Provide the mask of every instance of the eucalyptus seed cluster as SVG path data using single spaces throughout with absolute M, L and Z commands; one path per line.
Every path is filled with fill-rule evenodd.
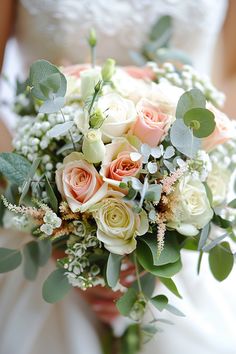
M 224 103 L 225 99 L 225 95 L 221 92 L 216 89 L 208 77 L 204 75 L 198 73 L 192 66 L 188 65 L 183 65 L 179 71 L 172 63 L 165 63 L 161 66 L 153 62 L 147 63 L 152 69 L 156 75 L 158 82 L 164 82 L 166 81 L 174 85 L 182 88 L 186 91 L 191 89 L 196 88 L 202 91 L 205 96 L 207 100 L 217 107 L 222 107 Z
M 83 290 L 98 285 L 105 285 L 103 280 L 100 275 L 101 270 L 97 264 L 91 264 L 90 260 L 90 256 L 96 253 L 96 248 L 99 254 L 101 252 L 100 247 L 101 246 L 99 241 L 94 233 L 87 232 L 85 224 L 79 221 L 74 221 L 75 231 L 70 237 L 67 243 L 67 249 L 66 251 L 67 257 L 62 260 L 63 266 L 66 271 L 65 275 L 66 274 L 70 283 L 73 287 L 78 287 Z
M 27 116 L 20 118 L 17 125 L 15 137 L 13 141 L 13 145 L 18 153 L 26 157 L 29 161 L 33 162 L 38 157 L 42 157 L 42 162 L 40 166 L 43 173 L 45 172 L 50 179 L 51 173 L 55 168 L 58 161 L 57 157 L 58 145 L 58 141 L 61 141 L 61 145 L 71 143 L 71 138 L 68 133 L 63 136 L 60 136 L 56 138 L 51 138 L 47 132 L 56 125 L 62 123 L 69 121 L 73 121 L 78 111 L 78 106 L 65 106 L 63 109 L 64 119 L 60 112 L 49 114 L 48 115 L 40 113 L 35 117 Z M 78 131 L 75 125 L 71 129 L 72 136 L 76 138 L 78 135 Z

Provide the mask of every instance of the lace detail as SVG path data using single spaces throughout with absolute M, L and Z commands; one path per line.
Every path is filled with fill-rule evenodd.
M 108 56 L 112 56 L 116 58 L 119 64 L 129 64 L 133 62 L 129 51 L 138 51 L 144 42 L 152 26 L 160 16 L 169 15 L 174 18 L 174 28 L 173 45 L 187 52 L 197 67 L 205 71 L 209 68 L 210 56 L 213 49 L 217 36 L 222 24 L 227 6 L 227 0 L 200 0 L 196 1 L 190 0 L 108 0 L 40 0 L 20 0 L 16 34 L 23 54 L 28 64 L 34 59 L 43 57 L 57 63 L 68 61 L 72 63 L 86 61 L 89 57 L 89 53 L 86 38 L 91 27 L 95 27 L 99 40 L 98 57 L 101 61 Z

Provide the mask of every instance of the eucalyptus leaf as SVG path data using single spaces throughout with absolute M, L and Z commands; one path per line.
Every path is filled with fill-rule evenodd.
M 220 227 L 224 229 L 226 229 L 230 227 L 231 227 L 232 223 L 230 221 L 223 218 L 220 215 L 214 214 L 213 219 L 212 218 L 213 223 Z
M 20 196 L 19 204 L 21 204 L 25 197 L 28 192 L 29 189 L 31 184 L 31 181 L 34 176 L 41 161 L 41 158 L 36 158 L 33 162 L 33 163 L 30 168 L 30 170 L 22 187 L 21 198 Z
M 65 274 L 65 270 L 61 268 L 54 270 L 48 277 L 45 281 L 43 285 L 42 294 L 45 301 L 49 303 L 54 303 L 61 300 L 69 291 L 72 287 L 69 283 L 66 275 Z
M 175 150 L 173 146 L 168 146 L 165 151 L 163 157 L 165 159 L 169 159 L 175 155 Z
M 31 241 L 25 245 L 23 250 L 24 260 L 24 274 L 27 280 L 35 280 L 36 277 L 38 273 L 39 263 L 39 250 L 38 243 L 35 241 Z
M 185 125 L 182 119 L 177 119 L 173 124 L 170 131 L 170 137 L 172 145 L 180 152 L 187 156 L 187 157 L 194 158 L 201 146 L 201 140 L 193 136 L 193 134 L 190 128 Z
M 160 184 L 154 184 L 156 185 L 151 185 L 149 186 L 147 191 L 146 191 L 144 199 L 148 201 L 153 201 L 157 203 L 159 202 L 161 197 L 162 187 Z
M 158 20 L 154 25 L 151 30 L 149 37 L 151 41 L 155 41 L 158 40 L 160 41 L 160 45 L 158 46 L 163 46 L 167 44 L 171 37 L 173 29 L 172 26 L 172 20 L 171 16 L 167 15 L 165 15 L 158 19 Z
M 139 280 L 140 282 L 143 294 L 148 298 L 150 298 L 151 297 L 156 286 L 156 277 L 153 275 L 149 273 L 145 273 L 147 274 L 141 275 Z M 136 281 L 132 283 L 132 286 L 138 293 L 139 289 L 139 285 L 137 279 Z
M 157 278 L 166 286 L 169 291 L 170 291 L 175 295 L 181 299 L 182 299 L 182 297 L 179 292 L 177 287 L 173 280 L 171 278 L 167 278 L 159 277 Z
M 206 104 L 206 100 L 204 94 L 198 89 L 194 88 L 184 93 L 180 98 L 177 105 L 176 112 L 176 118 L 181 119 L 183 119 L 186 112 L 194 108 L 205 108 Z
M 9 181 L 10 182 L 15 184 L 18 186 L 22 186 L 22 185 L 27 177 L 30 169 L 31 165 L 27 159 L 20 155 L 16 153 L 0 153 L 0 171 Z
M 158 295 L 154 297 L 150 300 L 153 305 L 160 311 L 161 311 L 166 308 L 166 306 L 168 303 L 168 298 L 164 295 Z
M 229 233 L 226 233 L 218 237 L 211 241 L 208 245 L 204 246 L 202 250 L 205 252 L 207 252 L 211 250 L 213 248 L 223 240 L 230 235 L 227 234 Z
M 228 207 L 236 209 L 236 199 L 232 200 L 230 203 L 229 201 Z
M 52 244 L 50 240 L 51 239 L 44 239 L 42 240 L 38 240 L 39 256 L 39 261 L 38 263 L 40 267 L 42 267 L 47 263 L 50 258 L 52 251 Z
M 41 105 L 39 109 L 39 113 L 50 114 L 50 113 L 54 113 L 60 111 L 60 109 L 64 106 L 66 101 L 65 98 L 66 97 L 54 97 L 56 98 L 49 99 L 44 101 L 42 105 Z
M 234 257 L 231 251 L 230 246 L 228 242 L 223 242 L 219 245 L 217 245 L 209 251 L 209 263 L 211 271 L 213 275 L 218 281 L 222 281 L 227 278 L 231 271 L 233 267 L 234 261 Z
M 171 313 L 177 316 L 181 317 L 185 317 L 185 314 L 178 309 L 174 306 L 169 304 L 167 304 L 165 308 L 165 310 L 166 310 Z
M 133 306 L 137 299 L 137 293 L 134 288 L 133 289 L 132 287 L 128 289 L 122 297 L 120 297 L 116 303 L 116 306 L 121 314 L 124 316 L 128 316 L 129 315 L 131 311 Z
M 108 259 L 106 271 L 106 277 L 108 285 L 112 288 L 114 288 L 116 285 L 119 279 L 120 274 L 121 262 L 123 256 L 111 253 L 110 252 Z
M 192 128 L 193 134 L 195 137 L 200 138 L 204 138 L 212 134 L 215 129 L 216 124 L 215 121 L 214 114 L 210 111 L 204 108 L 192 108 L 184 114 L 184 119 L 183 117 L 184 122 L 188 127 Z
M 3 273 L 11 271 L 15 269 L 21 264 L 22 260 L 22 256 L 20 251 L 16 249 L 0 248 L 0 273 Z
M 192 62 L 189 56 L 184 51 L 174 48 L 166 47 L 168 48 L 160 48 L 156 50 L 155 54 L 155 58 L 157 61 L 162 63 L 167 62 L 173 61 L 176 62 L 176 61 L 182 63 L 180 64 L 185 64 L 192 65 Z
M 48 136 L 52 138 L 56 138 L 60 136 L 63 136 L 68 133 L 68 132 L 72 127 L 74 124 L 74 122 L 72 121 L 66 121 L 68 122 L 61 123 L 56 125 L 47 132 Z
M 210 230 L 210 224 L 208 223 L 202 230 L 200 236 L 198 247 L 199 252 L 204 246 L 207 240 Z

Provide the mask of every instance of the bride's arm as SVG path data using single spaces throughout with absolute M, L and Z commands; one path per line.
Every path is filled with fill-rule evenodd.
M 6 44 L 11 34 L 14 20 L 15 2 L 14 0 L 1 0 L 0 3 L 0 72 L 2 67 L 4 55 Z M 11 143 L 11 138 L 10 134 L 8 130 L 1 119 L 0 120 L 0 151 L 7 151 L 12 150 Z
M 222 34 L 222 44 L 220 49 L 220 54 L 222 58 L 222 71 L 220 79 L 220 83 L 221 89 L 226 93 L 226 99 L 225 110 L 228 115 L 233 118 L 236 118 L 236 63 L 236 0 L 230 0 L 227 15 L 223 29 Z

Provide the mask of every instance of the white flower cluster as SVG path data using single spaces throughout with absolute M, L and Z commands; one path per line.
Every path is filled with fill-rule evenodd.
M 188 165 L 189 170 L 192 176 L 196 178 L 198 178 L 203 182 L 205 182 L 209 174 L 212 169 L 212 163 L 210 158 L 208 154 L 203 150 L 199 150 L 194 160 L 189 160 Z
M 74 121 L 76 116 L 78 113 L 78 106 L 73 105 L 63 107 L 64 118 L 63 118 L 60 112 L 47 115 L 39 113 L 36 117 L 26 116 L 19 119 L 16 129 L 16 133 L 13 142 L 16 152 L 26 157 L 30 161 L 34 161 L 38 157 L 42 157 L 42 161 L 41 168 L 44 168 L 46 173 L 49 178 L 51 177 L 51 171 L 55 168 L 56 161 L 52 160 L 56 155 L 58 148 L 58 141 L 63 140 L 65 144 L 72 142 L 69 134 L 55 138 L 52 138 L 46 133 L 57 124 L 63 123 L 65 117 L 65 121 Z M 75 124 L 71 129 L 72 136 L 76 138 L 78 135 L 78 131 Z
M 41 231 L 47 235 L 49 236 L 52 235 L 54 229 L 55 229 L 61 226 L 62 222 L 61 218 L 58 217 L 57 214 L 50 210 L 46 212 L 44 217 L 43 219 L 44 223 L 45 224 L 41 225 L 40 230 Z
M 83 291 L 87 288 L 92 287 L 98 285 L 105 285 L 103 279 L 98 276 L 100 272 L 100 269 L 96 264 L 90 265 L 89 257 L 90 253 L 89 248 L 93 249 L 100 246 L 100 244 L 96 236 L 90 234 L 85 237 L 80 238 L 80 242 L 78 242 L 78 236 L 77 238 L 77 242 L 71 245 L 68 241 L 68 247 L 66 253 L 68 256 L 63 263 L 64 268 L 69 281 L 72 286 L 81 288 Z
M 193 88 L 196 88 L 202 91 L 208 101 L 212 102 L 212 104 L 218 107 L 222 107 L 224 103 L 225 99 L 225 95 L 221 92 L 216 89 L 208 77 L 204 75 L 200 74 L 191 66 L 187 65 L 183 65 L 183 66 L 179 72 L 172 63 L 165 63 L 161 66 L 153 62 L 147 63 L 152 69 L 156 75 L 159 82 L 163 82 L 167 81 L 172 84 L 179 87 L 183 88 L 185 90 L 189 90 Z

